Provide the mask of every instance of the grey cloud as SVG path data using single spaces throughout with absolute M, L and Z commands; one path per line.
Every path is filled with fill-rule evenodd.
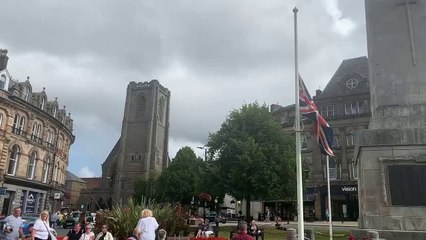
M 77 142 L 73 145 L 71 157 L 75 159 L 91 158 L 97 166 L 103 161 L 119 137 L 122 121 L 126 87 L 129 81 L 148 81 L 155 78 L 172 91 L 171 108 L 171 144 L 196 143 L 205 143 L 209 132 L 216 132 L 229 113 L 243 104 L 256 101 L 267 104 L 276 103 L 285 105 L 294 103 L 293 13 L 294 1 L 221 0 L 209 1 L 188 0 L 142 1 L 79 1 L 7 1 L 1 4 L 4 10 L 0 16 L 1 27 L 0 46 L 9 48 L 9 69 L 12 75 L 23 80 L 29 74 L 37 92 L 46 87 L 50 100 L 58 95 L 61 106 L 66 104 L 74 119 Z M 351 18 L 357 26 L 350 36 L 344 37 L 335 33 L 332 28 L 333 20 L 326 12 L 320 1 L 297 1 L 299 32 L 299 69 L 307 84 L 310 91 L 326 84 L 343 59 L 366 55 L 366 46 L 363 1 L 343 0 L 337 1 L 343 17 Z

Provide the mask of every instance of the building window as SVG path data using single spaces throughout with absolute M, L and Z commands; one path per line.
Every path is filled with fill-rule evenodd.
M 2 127 L 3 115 L 4 114 L 0 113 L 0 130 Z
M 336 135 L 335 134 L 333 142 L 333 146 L 338 147 L 342 146 L 341 145 L 340 138 Z
M 62 138 L 59 138 L 57 144 L 58 149 L 62 149 Z
M 27 178 L 29 179 L 33 179 L 34 177 L 35 168 L 36 164 L 37 154 L 35 151 L 33 151 L 30 156 L 29 159 L 27 173 Z
M 330 104 L 322 106 L 320 110 L 321 110 L 320 113 L 323 117 L 332 117 L 337 115 L 337 104 Z
M 329 166 L 330 180 L 335 180 L 340 179 L 341 173 L 341 164 L 334 159 L 336 158 L 330 157 L 329 158 Z M 324 180 L 328 179 L 327 178 L 327 167 L 326 160 L 324 160 L 323 169 L 324 173 L 323 171 Z M 325 156 L 322 157 L 325 159 Z
M 29 99 L 30 91 L 29 87 L 25 86 L 27 87 L 24 87 L 23 94 L 23 99 L 26 101 L 30 100 Z
M 48 131 L 46 141 L 46 142 L 51 143 L 52 141 L 52 133 L 49 129 Z
M 143 95 L 139 95 L 138 97 L 136 109 L 136 118 L 142 118 L 143 114 L 143 113 L 146 109 L 146 104 L 147 104 L 144 96 Z
M 45 98 L 42 96 L 41 98 L 40 109 L 43 110 L 44 110 L 45 106 Z
M 24 133 L 23 131 L 25 123 L 25 117 L 18 114 L 16 114 L 15 117 L 14 121 L 13 126 L 12 132 L 18 135 L 22 135 Z
M 36 133 L 37 140 L 40 144 L 42 142 L 41 140 L 42 126 L 43 125 L 39 124 L 38 123 Z
M 31 138 L 33 141 L 36 141 L 37 135 L 37 131 L 38 125 L 35 121 L 33 124 Z
M 364 106 L 363 102 L 354 102 L 352 103 L 345 103 L 345 115 L 351 115 L 364 113 Z
M 346 87 L 350 89 L 353 89 L 357 87 L 358 85 L 358 80 L 355 78 L 351 78 L 347 80 L 346 83 Z
M 54 166 L 54 168 L 53 181 L 56 182 L 58 181 L 58 169 L 59 167 L 58 166 Z
M 348 134 L 346 137 L 347 142 L 347 146 L 351 146 L 355 145 L 355 138 L 353 132 L 351 132 L 349 136 Z
M 6 85 L 6 81 L 7 81 L 5 73 L 4 75 L 3 73 L 0 77 L 0 89 L 6 90 L 8 89 L 5 89 Z
M 162 96 L 159 102 L 159 121 L 162 122 L 163 122 L 164 117 L 165 101 L 163 97 Z
M 358 169 L 356 165 L 354 165 L 356 164 L 352 162 L 351 166 L 352 168 L 352 172 L 351 170 L 352 174 L 352 178 L 354 179 L 358 179 Z
M 44 163 L 43 166 L 43 175 L 42 177 L 43 183 L 47 183 L 49 169 L 50 163 L 50 157 L 48 157 Z
M 16 170 L 18 163 L 20 152 L 19 146 L 15 145 L 12 148 L 11 153 L 10 151 L 9 164 L 7 174 L 11 175 L 15 175 L 16 174 Z

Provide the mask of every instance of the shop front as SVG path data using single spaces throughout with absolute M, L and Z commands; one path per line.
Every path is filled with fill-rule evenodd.
M 358 189 L 357 185 L 331 185 L 330 188 L 332 215 L 332 221 L 357 221 L 359 212 L 358 199 Z M 328 193 L 327 186 L 320 186 L 321 206 L 321 218 L 326 221 L 326 212 L 328 208 Z

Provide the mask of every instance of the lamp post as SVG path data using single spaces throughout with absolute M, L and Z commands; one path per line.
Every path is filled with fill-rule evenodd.
M 207 161 L 207 153 L 208 149 L 206 145 L 202 146 L 199 146 L 196 148 L 200 149 L 204 149 L 204 161 L 208 162 Z
M 214 201 L 215 203 L 215 210 L 218 214 L 218 212 L 217 206 L 218 200 L 217 196 Z
M 206 218 L 206 212 L 207 202 L 205 199 L 204 204 L 203 215 L 205 221 Z

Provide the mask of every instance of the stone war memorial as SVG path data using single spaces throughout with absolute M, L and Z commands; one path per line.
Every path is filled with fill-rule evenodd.
M 369 68 L 371 107 L 372 115 L 368 129 L 356 132 L 357 142 L 354 157 L 359 173 L 359 230 L 353 230 L 357 239 L 361 239 L 366 236 L 368 231 L 376 231 L 380 237 L 389 240 L 403 239 L 418 240 L 426 240 L 426 0 L 365 0 Z

